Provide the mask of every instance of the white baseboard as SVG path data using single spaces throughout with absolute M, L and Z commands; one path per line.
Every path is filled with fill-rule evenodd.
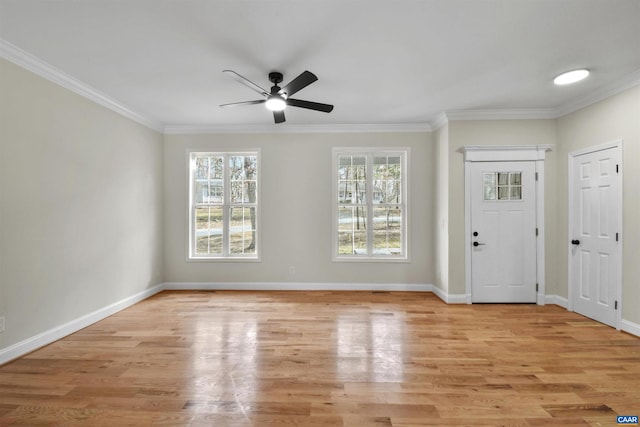
M 164 284 L 164 290 L 228 290 L 275 291 L 279 290 L 286 291 L 389 291 L 432 292 L 434 287 L 430 284 L 383 284 L 361 283 L 314 283 L 292 282 L 168 282 Z
M 567 298 L 557 295 L 545 295 L 545 304 L 554 304 L 566 309 L 568 308 L 568 302 Z
M 227 282 L 166 282 L 164 290 L 261 290 L 270 291 L 274 290 L 295 291 L 395 291 L 422 292 L 432 292 L 447 304 L 471 304 L 471 299 L 470 295 L 464 294 L 447 294 L 439 288 L 431 284 L 383 284 L 361 283 L 307 283 L 285 282 L 265 282 L 261 283 Z
M 621 330 L 636 336 L 640 337 L 640 324 L 639 324 L 626 320 L 623 319 L 621 322 L 620 327 Z
M 449 294 L 445 292 L 441 289 L 434 285 L 432 292 L 437 296 L 444 302 L 448 304 L 471 304 L 471 296 L 466 294 Z
M 27 354 L 41 347 L 52 343 L 64 337 L 80 330 L 88 326 L 139 302 L 163 290 L 165 285 L 160 284 L 134 295 L 61 325 L 0 350 L 0 365 Z
M 620 323 L 620 330 L 624 331 L 636 336 L 640 337 L 640 324 L 635 323 L 624 319 L 622 319 Z M 568 299 L 564 297 L 556 295 L 546 295 L 545 300 L 547 304 L 554 304 L 566 309 L 568 309 Z

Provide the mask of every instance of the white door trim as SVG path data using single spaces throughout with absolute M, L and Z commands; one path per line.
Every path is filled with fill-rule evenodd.
M 575 207 L 575 203 L 573 195 L 573 186 L 572 179 L 574 171 L 573 163 L 575 158 L 581 155 L 587 154 L 612 148 L 618 148 L 620 171 L 617 175 L 618 179 L 618 191 L 615 196 L 619 211 L 616 219 L 619 229 L 619 248 L 623 247 L 623 199 L 622 195 L 623 191 L 623 169 L 622 165 L 623 159 L 623 140 L 615 140 L 606 143 L 570 152 L 568 155 L 568 215 L 567 222 L 568 228 L 567 241 L 566 243 L 567 247 L 568 291 L 568 304 L 567 309 L 574 312 L 574 296 L 575 290 L 573 284 L 573 279 L 571 270 L 571 262 L 572 256 L 571 252 L 570 235 L 572 228 L 572 220 Z M 616 314 L 616 321 L 615 328 L 620 331 L 621 327 L 623 305 L 622 290 L 622 250 L 619 249 L 618 261 L 615 265 L 618 281 L 616 288 L 618 307 Z
M 544 161 L 546 153 L 552 149 L 552 145 L 516 145 L 494 146 L 462 146 L 458 151 L 464 154 L 465 208 L 465 291 L 466 301 L 469 305 L 472 301 L 471 288 L 472 284 L 471 277 L 472 272 L 471 265 L 471 249 L 472 245 L 471 232 L 471 179 L 470 166 L 471 162 L 522 161 L 535 161 L 535 170 L 538 177 L 536 181 L 536 226 L 538 230 L 538 236 L 536 248 L 536 272 L 538 288 L 537 297 L 537 304 L 545 305 L 545 239 L 544 216 Z

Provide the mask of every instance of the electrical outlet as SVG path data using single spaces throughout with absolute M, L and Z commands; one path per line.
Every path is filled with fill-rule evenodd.
M 295 275 L 295 268 L 294 266 L 290 266 L 289 269 L 289 274 L 291 275 Z
M 0 332 L 4 332 L 5 330 L 5 317 L 0 317 Z

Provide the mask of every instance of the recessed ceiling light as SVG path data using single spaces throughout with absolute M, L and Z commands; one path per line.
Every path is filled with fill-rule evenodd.
M 569 71 L 557 76 L 554 80 L 555 85 L 565 85 L 574 83 L 582 80 L 586 78 L 589 74 L 589 70 L 585 69 L 579 69 L 575 70 Z

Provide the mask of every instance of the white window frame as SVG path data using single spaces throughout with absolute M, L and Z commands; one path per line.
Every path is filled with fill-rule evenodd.
M 409 246 L 410 224 L 409 175 L 410 149 L 406 147 L 387 148 L 383 147 L 333 147 L 332 152 L 332 171 L 331 175 L 332 183 L 332 261 L 337 262 L 410 262 Z M 374 188 L 373 183 L 374 176 L 373 171 L 373 157 L 378 156 L 400 156 L 402 164 L 401 175 L 401 195 L 402 205 L 401 253 L 397 255 L 391 255 L 373 254 L 373 227 L 367 227 L 367 255 L 342 255 L 338 254 L 339 249 L 338 232 L 339 191 L 338 186 L 338 179 L 339 157 L 344 155 L 367 156 L 367 171 L 366 200 L 367 218 L 373 218 L 373 211 L 374 203 L 373 192 Z
M 187 261 L 242 261 L 251 262 L 260 261 L 261 231 L 261 215 L 260 211 L 261 191 L 261 156 L 260 149 L 246 151 L 187 151 L 187 176 L 188 180 L 187 187 L 188 200 L 187 207 L 188 226 L 187 241 Z M 216 255 L 197 255 L 195 249 L 196 242 L 195 235 L 195 229 L 194 212 L 196 208 L 195 202 L 195 187 L 194 182 L 195 158 L 202 155 L 223 157 L 223 199 L 222 203 L 223 215 L 223 247 L 222 254 Z M 231 181 L 228 176 L 228 159 L 233 156 L 255 156 L 257 165 L 256 182 L 256 200 L 255 204 L 243 206 L 249 207 L 254 206 L 256 218 L 256 232 L 255 253 L 247 254 L 236 254 L 230 252 L 229 236 L 230 232 L 229 215 L 229 209 L 237 204 L 230 204 L 230 191 Z

